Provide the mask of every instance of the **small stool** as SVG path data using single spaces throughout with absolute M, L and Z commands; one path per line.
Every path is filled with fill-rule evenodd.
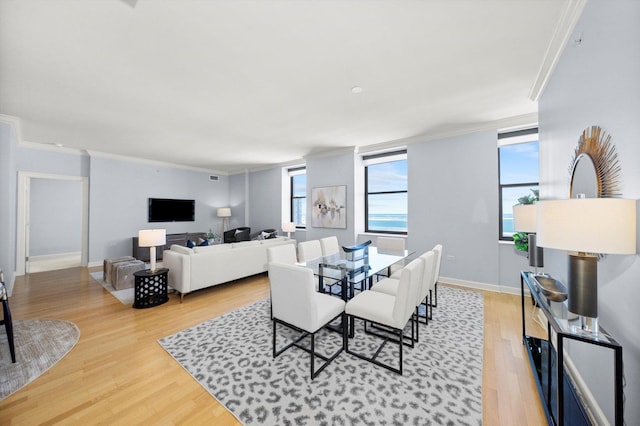
M 148 270 L 139 271 L 134 273 L 135 281 L 135 290 L 133 308 L 147 308 L 157 306 L 167 302 L 169 300 L 167 292 L 168 276 L 169 269 L 165 268 L 161 268 L 154 271 Z
M 105 259 L 103 262 L 103 279 L 106 283 L 113 284 L 112 281 L 114 269 L 114 265 L 121 262 L 136 260 L 133 256 L 124 256 L 122 257 L 113 258 L 109 259 Z
M 112 275 L 112 285 L 115 290 L 120 290 L 134 287 L 134 273 L 145 269 L 145 263 L 139 260 L 135 260 L 131 261 L 114 263 L 114 271 Z

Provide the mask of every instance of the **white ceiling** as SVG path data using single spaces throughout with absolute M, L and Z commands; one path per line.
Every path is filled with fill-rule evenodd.
M 136 157 L 228 172 L 264 167 L 348 147 L 378 145 L 418 137 L 424 140 L 518 117 L 535 115 L 537 105 L 530 95 L 555 48 L 553 43 L 574 0 L 445 0 L 441 1 L 267 0 L 255 1 L 153 0 L 0 0 L 0 114 L 20 118 L 22 140 Z M 354 86 L 363 87 L 362 94 L 351 93 Z

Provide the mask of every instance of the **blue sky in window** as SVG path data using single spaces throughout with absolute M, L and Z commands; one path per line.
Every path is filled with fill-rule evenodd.
M 369 192 L 389 191 L 403 191 L 407 190 L 407 161 L 404 160 L 376 164 L 368 166 L 368 188 Z M 390 194 L 369 196 L 369 214 L 394 214 L 407 215 L 407 193 L 400 194 Z
M 539 145 L 537 141 L 532 143 L 517 144 L 504 146 L 500 148 L 500 183 L 507 184 L 529 182 L 537 182 L 539 178 L 539 168 L 538 164 L 539 152 Z
M 306 196 L 307 177 L 306 174 L 299 174 L 301 175 L 297 175 L 293 176 L 293 196 Z

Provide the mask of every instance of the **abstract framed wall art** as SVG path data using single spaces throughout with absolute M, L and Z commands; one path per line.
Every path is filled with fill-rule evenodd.
M 311 223 L 312 227 L 327 228 L 341 228 L 346 229 L 346 184 L 339 186 L 335 186 L 312 188 L 312 214 Z

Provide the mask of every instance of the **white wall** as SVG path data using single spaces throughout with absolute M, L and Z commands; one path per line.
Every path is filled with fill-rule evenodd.
M 248 201 L 246 200 L 247 182 L 248 178 L 246 173 L 239 174 L 228 176 L 229 194 L 229 200 L 227 206 L 231 208 L 232 212 L 232 216 L 229 220 L 228 226 L 226 230 L 244 226 L 251 226 L 251 217 L 247 218 L 246 216 L 246 212 L 248 208 Z
M 29 256 L 37 256 L 81 252 L 82 224 L 82 183 L 78 181 L 32 178 L 30 188 L 30 213 Z
M 163 165 L 157 165 L 98 156 L 92 156 L 91 161 L 90 186 L 90 242 L 89 263 L 101 262 L 105 258 L 132 254 L 132 237 L 137 236 L 139 229 L 164 228 L 169 233 L 196 232 L 207 232 L 209 228 L 219 229 L 220 219 L 216 217 L 216 208 L 228 206 L 229 197 L 227 176 L 220 176 L 219 181 L 209 181 L 209 173 L 177 168 Z M 149 223 L 147 202 L 149 197 L 161 198 L 194 199 L 196 203 L 195 222 L 185 222 Z
M 571 38 L 539 102 L 541 172 L 541 199 L 568 198 L 569 190 L 568 166 L 582 130 L 590 125 L 600 125 L 610 134 L 619 156 L 622 172 L 622 193 L 625 198 L 640 198 L 640 118 L 640 57 L 638 43 L 640 39 L 640 1 L 591 1 L 587 4 Z M 625 411 L 625 424 L 640 424 L 640 406 L 636 402 L 640 397 L 640 312 L 637 305 L 640 300 L 640 263 L 637 256 L 610 256 L 598 264 L 599 317 L 601 324 L 623 346 L 626 402 Z M 610 388 L 604 385 L 598 372 L 611 364 L 611 360 L 592 356 L 577 349 L 572 352 L 572 357 L 579 361 L 579 367 L 590 388 L 608 413 L 611 409 Z M 566 283 L 566 252 L 545 249 L 546 270 Z M 579 46 L 572 42 L 581 36 L 582 42 Z
M 408 246 L 419 253 L 430 249 L 438 243 L 444 245 L 440 275 L 458 280 L 494 285 L 498 285 L 498 200 L 497 131 L 489 131 L 448 138 L 441 140 L 408 145 L 409 203 L 409 229 Z
M 282 208 L 281 197 L 282 175 L 281 168 L 274 168 L 266 170 L 258 171 L 250 174 L 249 179 L 249 189 L 250 219 L 249 223 L 253 233 L 264 229 L 273 228 L 277 230 L 279 235 L 283 235 L 281 228 L 282 226 Z

